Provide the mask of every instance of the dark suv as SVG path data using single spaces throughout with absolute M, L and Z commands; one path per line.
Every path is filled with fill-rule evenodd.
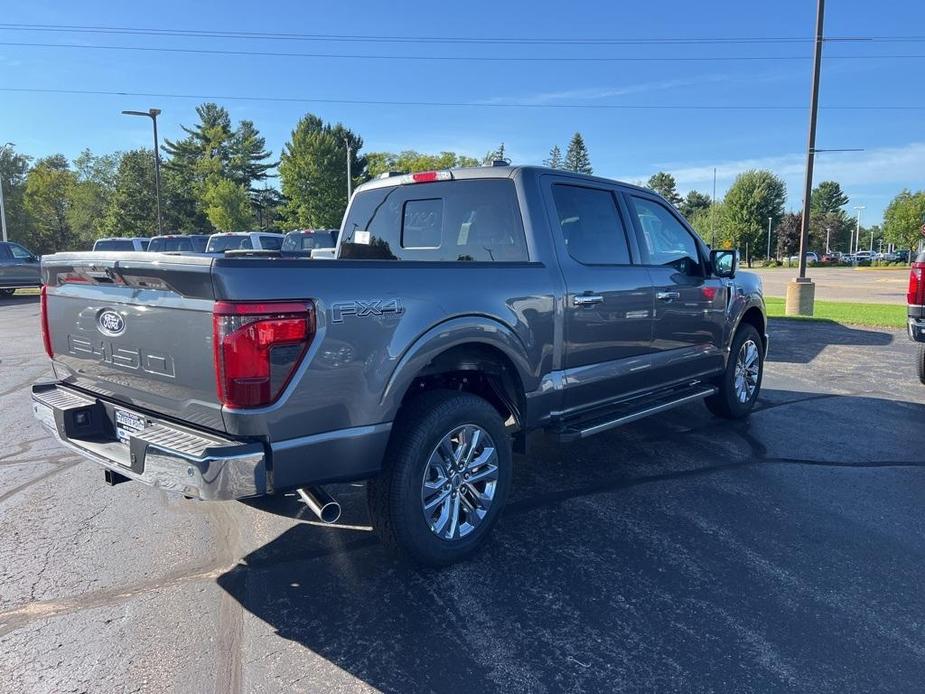
M 41 276 L 39 258 L 26 248 L 14 242 L 0 242 L 0 296 L 11 296 L 16 289 L 41 287 Z

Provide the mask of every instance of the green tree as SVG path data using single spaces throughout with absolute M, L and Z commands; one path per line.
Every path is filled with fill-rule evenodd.
M 848 196 L 842 190 L 840 184 L 834 181 L 823 181 L 812 190 L 811 199 L 811 211 L 812 215 L 832 213 L 840 213 L 844 215 L 843 207 L 848 204 L 849 200 Z
M 249 228 L 253 219 L 251 212 L 250 196 L 245 186 L 227 178 L 212 177 L 208 183 L 205 195 L 206 213 L 213 226 L 220 231 L 243 231 Z
M 682 200 L 676 190 L 676 179 L 669 173 L 660 171 L 649 178 L 646 187 L 660 195 L 677 208 Z
M 783 215 L 774 230 L 776 241 L 776 252 L 778 257 L 788 257 L 799 254 L 799 249 L 801 233 L 802 217 L 802 213 L 791 212 Z
M 282 221 L 286 201 L 279 190 L 267 186 L 263 189 L 257 191 L 256 195 L 251 196 L 253 209 L 256 215 L 258 228 L 267 230 L 277 228 L 277 224 Z
M 890 203 L 884 212 L 883 237 L 886 242 L 894 244 L 899 248 L 914 251 L 922 240 L 921 228 L 925 220 L 925 190 L 914 193 L 905 188 Z
M 3 188 L 5 210 L 8 234 L 10 240 L 19 242 L 28 247 L 33 245 L 30 219 L 24 204 L 24 195 L 27 175 L 31 158 L 16 152 L 12 147 L 1 147 L 0 152 L 0 184 Z
M 721 203 L 716 203 L 710 206 L 698 208 L 687 218 L 690 224 L 707 245 L 719 248 L 726 247 L 733 248 L 732 235 L 727 220 L 725 206 Z
M 567 151 L 563 168 L 570 171 L 589 175 L 593 173 L 588 152 L 582 136 L 579 132 L 576 132 L 571 139 Z
M 769 216 L 772 221 L 772 225 L 783 217 L 786 194 L 786 186 L 783 180 L 766 170 L 749 170 L 739 175 L 727 192 L 724 199 L 724 216 L 732 235 L 730 239 L 734 246 L 747 253 L 746 259 L 749 265 L 757 247 L 762 247 L 762 238 L 766 238 Z
M 543 162 L 545 166 L 554 169 L 558 169 L 563 167 L 563 162 L 561 152 L 558 145 L 554 145 L 549 154 L 549 157 Z
M 833 211 L 821 212 L 814 212 L 811 216 L 811 220 L 809 238 L 810 250 L 817 250 L 823 252 L 838 250 L 848 251 L 853 225 L 841 209 L 837 209 Z
M 76 176 L 72 194 L 68 220 L 77 242 L 82 246 L 92 245 L 92 241 L 103 235 L 104 223 L 115 189 L 120 153 L 114 153 L 95 156 L 89 149 L 85 149 L 73 162 Z
M 709 195 L 703 194 L 695 190 L 691 190 L 683 200 L 679 203 L 679 210 L 685 217 L 689 219 L 698 212 L 702 210 L 707 210 L 710 208 L 712 201 Z
M 492 165 L 494 161 L 504 160 L 505 161 L 509 161 L 506 155 L 505 143 L 501 142 L 498 148 L 489 152 L 483 157 L 482 162 L 483 165 L 488 166 Z
M 124 152 L 121 156 L 115 178 L 114 190 L 111 196 L 107 212 L 100 230 L 101 236 L 154 236 L 157 232 L 157 223 L 155 179 L 153 160 L 154 155 L 153 150 L 141 148 Z
M 71 198 L 76 181 L 74 173 L 69 169 L 67 160 L 61 155 L 55 155 L 44 159 L 40 159 L 28 173 L 26 177 L 23 199 L 25 210 L 29 216 L 32 233 L 30 237 L 31 251 L 41 254 L 57 252 L 74 248 L 75 242 L 69 221 Z
M 475 158 L 447 151 L 436 154 L 421 153 L 413 150 L 406 150 L 397 154 L 386 152 L 374 152 L 366 155 L 368 175 L 374 177 L 389 171 L 414 172 L 478 166 L 480 162 Z
M 203 103 L 195 109 L 200 121 L 191 127 L 181 126 L 187 136 L 179 140 L 165 140 L 163 147 L 168 157 L 164 163 L 165 174 L 177 174 L 173 181 L 183 183 L 188 192 L 184 195 L 181 188 L 172 186 L 170 190 L 179 194 L 171 207 L 176 211 L 179 227 L 202 222 L 207 188 L 213 186 L 215 177 L 229 179 L 245 187 L 254 196 L 259 188 L 257 184 L 269 178 L 269 172 L 276 164 L 270 160 L 272 155 L 265 147 L 265 140 L 251 121 L 243 120 L 233 129 L 228 110 L 214 103 Z M 191 200 L 197 205 L 195 212 L 189 209 Z
M 346 161 L 345 140 L 351 144 L 351 172 L 354 183 L 363 181 L 367 176 L 366 159 L 357 155 L 363 144 L 362 139 L 340 124 L 332 125 L 310 113 L 300 120 L 284 148 L 279 166 L 283 194 L 288 200 L 286 215 L 288 222 L 301 227 L 326 228 L 339 228 L 346 208 Z

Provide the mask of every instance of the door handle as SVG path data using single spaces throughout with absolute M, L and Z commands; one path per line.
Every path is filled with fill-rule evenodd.
M 669 302 L 676 299 L 680 299 L 680 293 L 676 291 L 664 291 L 662 292 L 657 292 L 656 297 L 659 301 Z
M 577 295 L 573 297 L 573 305 L 580 307 L 604 303 L 604 297 L 600 295 Z

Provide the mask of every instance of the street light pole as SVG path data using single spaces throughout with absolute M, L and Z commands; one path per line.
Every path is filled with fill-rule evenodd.
M 344 140 L 346 148 L 347 183 L 347 199 L 348 205 L 352 194 L 352 183 L 351 160 L 351 145 L 349 139 L 345 138 Z
M 2 230 L 2 242 L 8 242 L 8 235 L 6 219 L 5 206 L 3 194 L 3 177 L 0 173 L 0 230 Z M 14 143 L 8 142 L 3 145 L 0 151 L 5 151 L 8 147 L 12 148 Z
M 769 262 L 770 258 L 771 236 L 772 217 L 768 216 L 768 228 L 767 251 L 767 259 Z
M 160 158 L 157 125 L 157 116 L 161 114 L 161 109 L 151 108 L 147 112 L 126 110 L 122 111 L 123 115 L 142 116 L 151 118 L 153 126 L 155 168 L 156 205 L 157 209 L 157 226 L 159 235 L 163 234 L 163 230 L 161 206 Z
M 854 208 L 857 212 L 857 217 L 855 237 L 854 250 L 854 255 L 856 255 L 859 249 L 860 241 L 860 221 L 861 211 L 866 208 L 863 206 L 858 206 Z M 856 265 L 856 259 L 855 262 Z
M 824 0 L 817 0 L 817 13 L 814 46 L 813 67 L 807 149 L 807 157 L 800 242 L 799 275 L 788 285 L 785 311 L 786 315 L 812 315 L 813 311 L 815 286 L 806 275 L 806 253 L 808 249 L 815 146 L 822 50 L 823 46 L 824 10 Z

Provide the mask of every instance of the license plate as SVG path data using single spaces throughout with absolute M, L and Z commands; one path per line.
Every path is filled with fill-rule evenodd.
M 146 419 L 142 416 L 125 410 L 115 409 L 114 414 L 116 435 L 121 442 L 127 445 L 129 442 L 129 437 L 145 429 L 146 425 Z

